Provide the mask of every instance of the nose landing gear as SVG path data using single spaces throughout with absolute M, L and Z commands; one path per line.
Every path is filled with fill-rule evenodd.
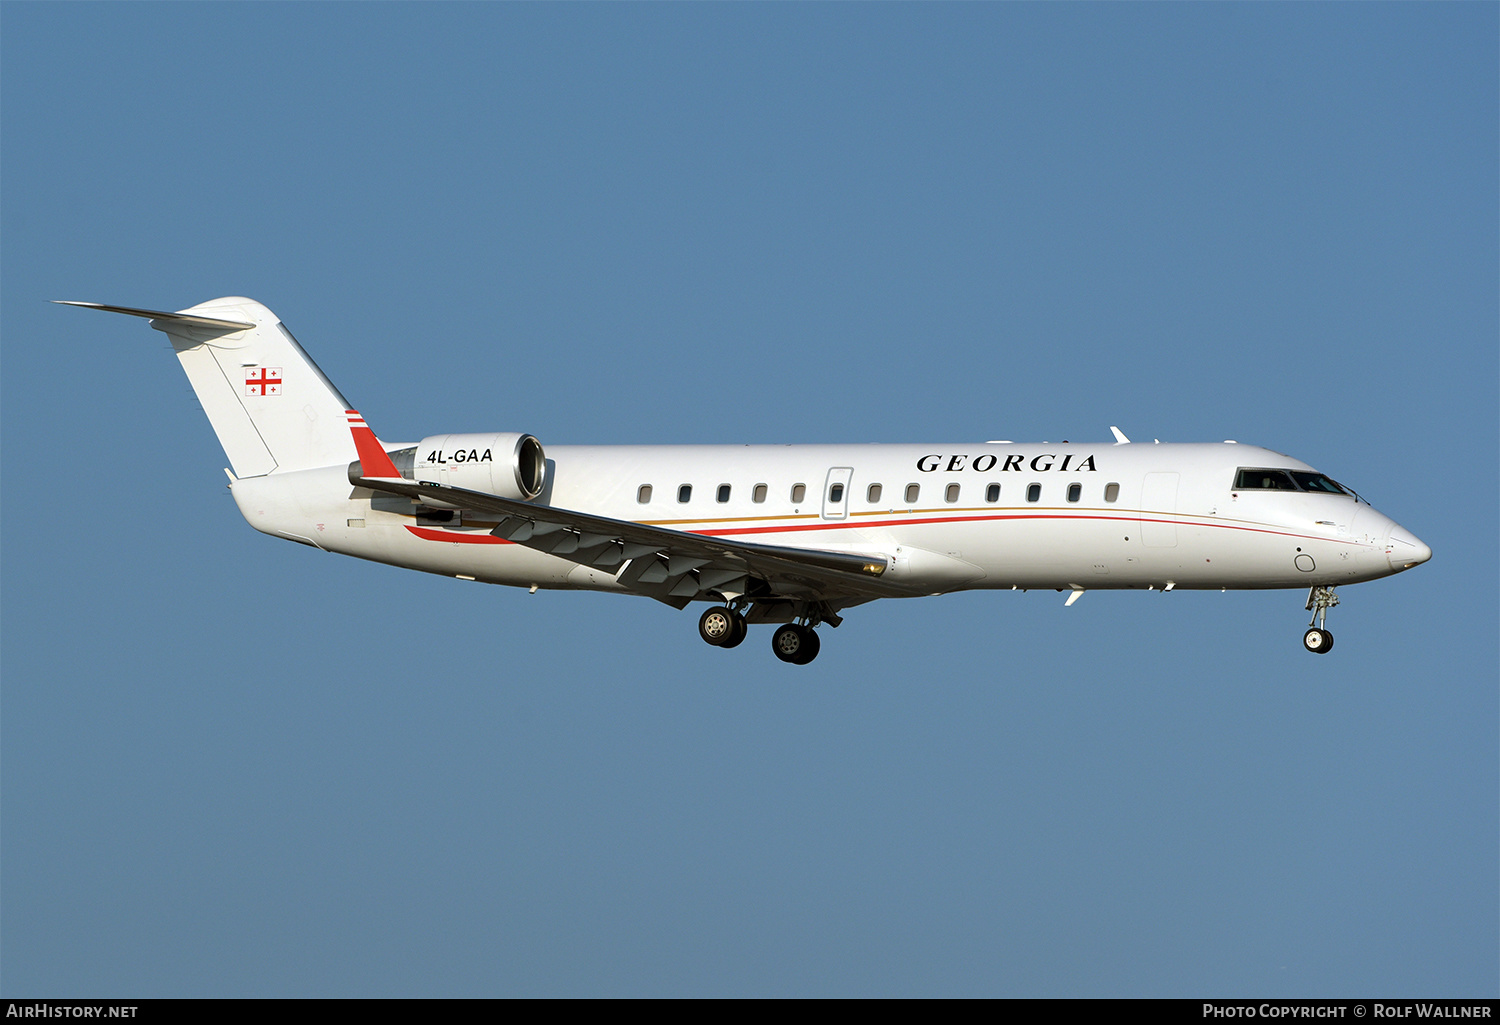
M 1312 618 L 1303 639 L 1304 647 L 1310 652 L 1321 654 L 1327 653 L 1333 647 L 1334 639 L 1332 633 L 1325 628 L 1327 611 L 1339 604 L 1339 599 L 1332 587 L 1320 586 L 1313 586 L 1310 590 L 1306 609 L 1312 612 Z
M 1333 645 L 1333 635 L 1327 630 L 1316 628 L 1310 628 L 1305 632 L 1303 640 L 1304 646 L 1308 651 L 1321 654 L 1330 651 Z

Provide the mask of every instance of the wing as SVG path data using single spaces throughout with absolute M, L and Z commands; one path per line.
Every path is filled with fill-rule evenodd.
M 492 534 L 522 546 L 613 573 L 623 586 L 681 608 L 694 599 L 728 597 L 822 601 L 840 608 L 879 597 L 898 597 L 906 592 L 882 578 L 890 563 L 885 556 L 767 545 L 674 530 L 571 510 L 533 504 L 436 483 L 386 477 L 363 477 L 356 462 L 350 467 L 349 480 L 355 486 L 448 507 L 473 510 L 501 517 Z

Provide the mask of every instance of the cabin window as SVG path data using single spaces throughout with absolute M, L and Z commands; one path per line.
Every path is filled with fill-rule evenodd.
M 1033 503 L 1039 502 L 1041 496 L 1042 484 L 1035 483 L 1028 486 L 1027 493 L 1027 501 Z
M 945 493 L 945 501 L 949 503 L 957 503 L 960 493 L 960 484 L 953 483 L 946 486 Z
M 916 483 L 911 483 L 906 486 L 905 491 L 905 502 L 909 505 L 915 505 L 918 500 L 920 489 L 920 485 Z
M 805 500 L 806 488 L 805 484 L 799 483 L 792 486 L 791 493 L 791 500 L 794 505 L 799 505 Z
M 1299 490 L 1285 470 L 1277 469 L 1239 468 L 1234 484 L 1234 490 L 1275 490 L 1294 491 Z
M 987 486 L 985 498 L 986 502 L 991 503 L 995 503 L 999 501 L 1002 486 L 998 483 L 992 483 Z
M 1104 500 L 1109 503 L 1113 503 L 1118 501 L 1120 485 L 1113 482 L 1107 484 L 1104 491 Z
M 690 502 L 693 487 L 689 484 L 684 484 L 679 487 L 678 494 L 678 502 L 683 504 Z
M 638 488 L 637 497 L 638 503 L 643 505 L 647 504 L 651 501 L 652 493 L 652 486 L 649 484 L 643 484 Z
M 828 497 L 828 501 L 833 504 L 837 504 L 842 502 L 844 494 L 844 485 L 841 483 L 834 483 L 830 488 Z
M 1080 501 L 1082 488 L 1081 483 L 1073 483 L 1069 485 L 1067 492 L 1067 501 L 1071 503 L 1076 503 Z
M 879 502 L 882 494 L 882 485 L 878 483 L 870 484 L 867 490 L 867 503 L 874 504 Z
M 727 484 L 722 484 L 718 486 L 716 497 L 717 503 L 726 503 L 730 500 L 731 490 L 731 485 Z
M 754 486 L 752 493 L 752 501 L 756 503 L 761 503 L 765 502 L 768 492 L 768 486 L 764 483 L 759 483 Z

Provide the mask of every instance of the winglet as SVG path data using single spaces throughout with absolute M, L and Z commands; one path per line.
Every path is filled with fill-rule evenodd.
M 400 479 L 401 475 L 377 438 L 357 410 L 346 410 L 345 413 L 359 458 L 362 477 Z
M 1117 426 L 1111 425 L 1110 429 L 1116 440 L 1115 444 L 1129 444 L 1130 442 L 1128 438 L 1120 430 Z

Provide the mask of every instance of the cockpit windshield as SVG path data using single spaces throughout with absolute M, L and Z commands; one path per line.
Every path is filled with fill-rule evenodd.
M 1239 468 L 1234 485 L 1234 490 L 1272 490 L 1299 491 L 1286 470 L 1274 469 Z
M 1313 472 L 1267 468 L 1238 468 L 1234 484 L 1234 490 L 1259 490 L 1300 491 L 1351 496 L 1351 492 L 1323 474 Z
M 1290 471 L 1293 478 L 1304 491 L 1329 493 L 1345 495 L 1349 494 L 1348 490 L 1331 479 L 1320 473 L 1297 471 Z

